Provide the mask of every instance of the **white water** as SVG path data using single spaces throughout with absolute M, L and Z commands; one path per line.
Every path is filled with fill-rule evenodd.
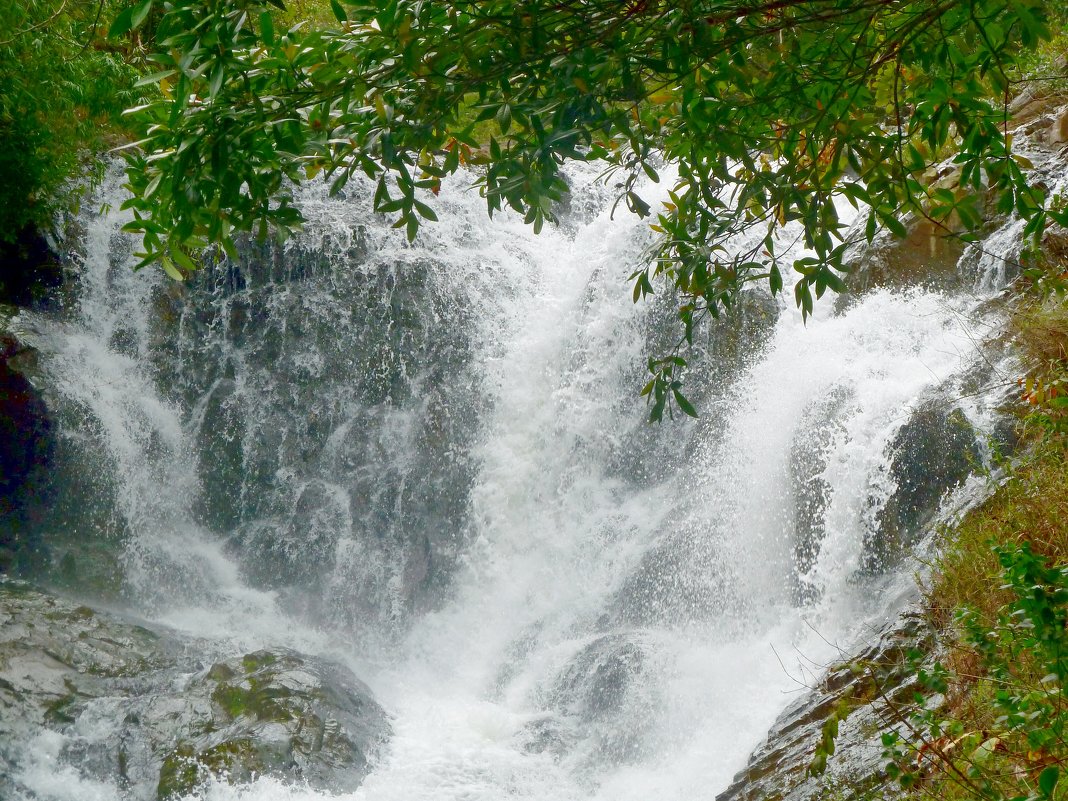
M 112 241 L 123 214 L 112 211 L 91 221 L 79 311 L 64 325 L 39 322 L 45 369 L 63 393 L 86 409 L 94 440 L 105 444 L 122 514 L 132 535 L 126 548 L 131 597 L 154 619 L 220 641 L 220 650 L 244 651 L 260 643 L 284 644 L 348 661 L 393 717 L 394 735 L 387 755 L 360 787 L 331 798 L 455 801 L 712 798 L 725 787 L 785 704 L 846 647 L 882 620 L 911 579 L 858 573 L 864 533 L 892 488 L 886 449 L 918 400 L 976 364 L 982 331 L 972 298 L 919 290 L 871 292 L 838 317 L 825 304 L 807 326 L 788 308 L 749 367 L 716 392 L 702 422 L 665 423 L 659 462 L 642 461 L 644 408 L 637 396 L 651 308 L 631 304 L 626 281 L 649 234 L 631 215 L 577 214 L 573 224 L 535 236 L 512 216 L 487 221 L 477 195 L 448 189 L 436 203 L 441 222 L 424 230 L 414 248 L 372 218 L 362 200 L 332 201 L 314 188 L 303 199 L 313 223 L 306 237 L 342 252 L 355 225 L 367 223 L 375 257 L 411 270 L 433 261 L 438 292 L 452 292 L 470 314 L 476 373 L 486 409 L 472 451 L 477 470 L 468 502 L 468 538 L 448 599 L 378 639 L 346 628 L 344 613 L 311 622 L 294 617 L 272 592 L 250 586 L 215 536 L 195 522 L 197 409 L 181 409 L 146 356 L 159 277 L 127 274 Z M 848 399 L 836 413 L 819 475 L 831 488 L 820 555 L 802 578 L 818 591 L 812 604 L 796 603 L 790 451 L 812 420 L 805 412 L 839 391 Z M 564 678 L 586 648 L 641 654 L 611 716 L 593 719 L 577 714 Z M 120 798 L 118 788 L 78 780 L 71 767 L 57 763 L 54 736 L 45 734 L 39 754 L 26 763 L 21 781 L 43 801 Z M 371 561 L 358 538 L 342 536 L 327 592 L 338 607 L 349 603 L 348 586 Z M 277 801 L 327 797 L 264 777 L 248 786 L 211 785 L 205 798 Z M 606 193 L 578 174 L 580 210 L 604 208 Z M 410 422 L 400 411 L 382 423 L 398 443 Z M 985 408 L 977 401 L 966 409 L 974 423 L 985 424 Z M 121 192 L 112 184 L 105 199 L 118 209 Z M 129 327 L 125 347 L 115 331 Z

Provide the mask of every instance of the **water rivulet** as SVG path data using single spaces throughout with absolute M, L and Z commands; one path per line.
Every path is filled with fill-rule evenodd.
M 130 616 L 181 655 L 71 690 L 59 712 L 30 719 L 16 747 L 3 749 L 11 794 L 35 799 L 206 798 L 541 799 L 705 799 L 725 787 L 797 688 L 851 642 L 892 614 L 911 583 L 911 556 L 949 492 L 968 493 L 988 458 L 1003 370 L 979 344 L 1000 321 L 982 302 L 1011 244 L 993 258 L 966 253 L 954 278 L 933 286 L 868 283 L 848 303 L 822 305 L 806 327 L 793 308 L 756 290 L 694 350 L 687 388 L 703 415 L 649 427 L 641 398 L 645 358 L 673 344 L 671 298 L 632 305 L 627 281 L 651 240 L 645 222 L 610 211 L 612 192 L 576 169 L 573 196 L 558 226 L 537 236 L 510 214 L 488 220 L 477 194 L 452 187 L 435 199 L 440 223 L 426 227 L 413 245 L 370 210 L 367 192 L 331 199 L 320 186 L 301 192 L 308 230 L 283 245 L 247 244 L 239 261 L 212 260 L 184 286 L 147 271 L 134 274 L 117 176 L 104 184 L 68 258 L 75 276 L 60 308 L 20 316 L 55 423 L 54 502 L 39 523 L 50 565 L 34 580 Z M 284 665 L 342 665 L 365 682 L 385 715 L 358 771 L 320 769 L 333 758 L 321 744 L 313 766 L 291 722 L 306 713 L 247 700 L 291 695 L 300 681 L 261 670 L 260 654 L 284 654 Z M 117 748 L 150 720 L 157 751 L 139 750 L 137 777 Z M 348 729 L 322 711 L 319 740 Z M 266 743 L 284 742 L 287 769 L 278 771 Z

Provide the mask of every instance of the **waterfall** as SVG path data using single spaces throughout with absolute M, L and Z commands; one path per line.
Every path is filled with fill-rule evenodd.
M 855 640 L 893 614 L 913 583 L 908 553 L 923 546 L 920 529 L 948 486 L 967 493 L 995 422 L 999 371 L 977 345 L 999 322 L 964 276 L 958 288 L 870 288 L 839 309 L 825 302 L 805 325 L 794 308 L 755 289 L 744 296 L 745 317 L 717 323 L 715 337 L 696 346 L 687 385 L 703 416 L 649 427 L 639 394 L 646 356 L 666 345 L 672 298 L 632 304 L 627 280 L 652 240 L 646 224 L 629 214 L 610 215 L 613 194 L 587 168 L 570 170 L 573 195 L 559 225 L 536 236 L 511 213 L 488 219 L 477 193 L 446 186 L 433 204 L 441 222 L 426 226 L 412 245 L 372 210 L 365 186 L 335 199 L 319 184 L 300 190 L 308 229 L 282 246 L 248 243 L 237 263 L 214 258 L 183 288 L 149 271 L 134 274 L 117 171 L 97 193 L 101 213 L 86 212 L 76 287 L 66 309 L 30 320 L 63 436 L 60 476 L 70 476 L 70 496 L 45 524 L 58 556 L 110 549 L 121 569 L 121 586 L 111 598 L 146 617 L 206 637 L 221 655 L 273 642 L 346 660 L 394 718 L 391 748 L 360 787 L 335 797 L 263 777 L 248 785 L 213 784 L 209 799 L 616 799 L 713 797 L 731 778 L 786 703 Z M 109 797 L 107 789 L 54 778 L 71 767 L 37 759 L 24 780 L 45 798 Z M 932 437 L 959 456 L 936 491 L 912 483 L 907 460 Z M 998 278 L 984 273 L 986 295 Z

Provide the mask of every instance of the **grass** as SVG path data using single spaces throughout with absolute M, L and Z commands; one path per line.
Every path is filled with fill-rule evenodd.
M 997 590 L 999 567 L 997 558 L 991 549 L 992 543 L 1030 542 L 1035 551 L 1056 563 L 1068 562 L 1068 451 L 1063 437 L 1056 435 L 1037 439 L 1029 444 L 1029 450 L 1007 480 L 988 501 L 970 512 L 956 528 L 944 535 L 944 545 L 928 595 L 928 603 L 937 623 L 943 627 L 950 624 L 954 611 L 966 606 L 977 609 L 990 619 L 1008 599 L 1006 592 Z

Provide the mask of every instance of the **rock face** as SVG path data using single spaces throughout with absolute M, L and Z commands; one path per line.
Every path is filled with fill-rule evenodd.
M 14 337 L 0 332 L 0 573 L 35 563 L 41 547 L 31 533 L 35 519 L 46 504 L 49 496 L 50 470 L 55 443 L 52 421 L 42 398 L 36 389 L 18 368 L 18 360 L 27 352 Z
M 38 591 L 23 583 L 0 582 L 0 797 L 18 797 L 21 767 L 28 754 L 18 749 L 28 733 L 48 728 L 65 736 L 60 760 L 74 768 L 83 778 L 112 784 L 121 798 L 165 801 L 188 794 L 213 775 L 237 782 L 268 773 L 331 791 L 350 790 L 358 785 L 391 732 L 388 719 L 364 685 L 342 666 L 282 649 L 270 649 L 204 664 L 204 644 L 147 628 Z
M 168 300 L 162 343 L 153 359 L 185 406 L 203 410 L 194 432 L 202 494 L 195 509 L 201 525 L 224 536 L 249 579 L 277 591 L 300 608 L 312 607 L 341 625 L 364 626 L 368 620 L 395 619 L 432 607 L 449 580 L 466 533 L 468 492 L 477 467 L 470 451 L 484 405 L 471 331 L 474 313 L 453 281 L 444 286 L 439 264 L 384 264 L 356 233 L 352 244 L 339 253 L 328 243 L 281 249 L 249 245 L 239 263 L 208 263 L 181 297 Z M 344 588 L 346 604 L 335 603 L 339 589 Z
M 890 475 L 895 488 L 877 515 L 875 529 L 866 535 L 863 568 L 870 572 L 883 571 L 894 566 L 925 534 L 927 525 L 937 513 L 941 499 L 947 492 L 960 486 L 981 463 L 981 455 L 974 430 L 961 410 L 934 399 L 915 410 L 890 445 L 891 459 Z
M 12 241 L 0 240 L 0 302 L 22 307 L 37 306 L 44 302 L 50 292 L 62 284 L 63 276 L 61 263 L 52 245 L 41 232 L 31 227 L 27 227 L 18 233 Z
M 835 438 L 844 434 L 839 421 L 854 399 L 854 390 L 851 386 L 843 384 L 836 386 L 804 410 L 797 434 L 791 444 L 789 465 L 791 489 L 794 501 L 794 536 L 793 540 L 794 560 L 798 575 L 795 597 L 802 602 L 816 598 L 817 590 L 803 577 L 817 561 L 825 532 L 825 514 L 830 501 L 831 487 L 823 475 L 827 465 L 827 453 Z
M 1068 106 L 1058 111 L 1050 128 L 1049 135 L 1049 140 L 1050 144 L 1055 146 L 1062 145 L 1068 141 Z

